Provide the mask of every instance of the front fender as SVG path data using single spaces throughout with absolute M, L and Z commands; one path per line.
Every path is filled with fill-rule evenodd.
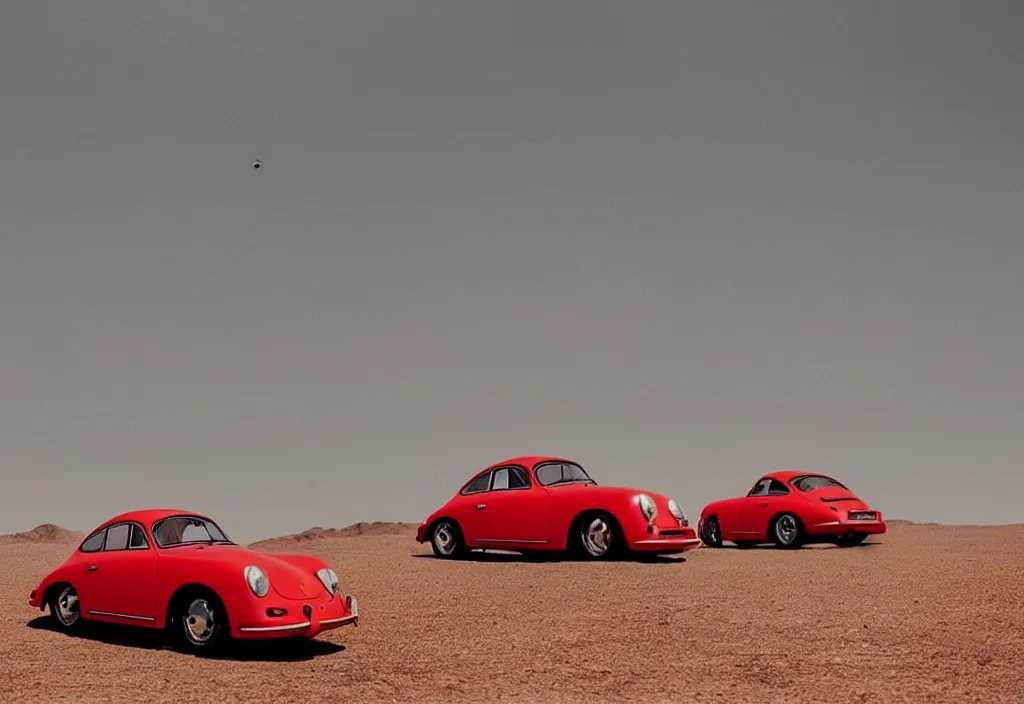
M 301 569 L 315 576 L 317 571 L 324 568 L 332 568 L 325 560 L 314 556 L 299 554 L 280 554 L 274 553 L 273 557 L 284 560 Z
M 213 591 L 221 601 L 227 613 L 229 622 L 233 622 L 240 613 L 246 613 L 257 606 L 257 598 L 252 593 L 244 579 L 243 569 L 233 564 L 224 564 L 213 562 L 198 564 L 185 560 L 180 561 L 163 558 L 160 564 L 155 595 L 157 626 L 163 626 L 172 600 L 179 591 L 187 588 L 200 587 Z

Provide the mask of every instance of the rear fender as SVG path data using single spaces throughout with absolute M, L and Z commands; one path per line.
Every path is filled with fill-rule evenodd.
M 61 566 L 43 578 L 37 587 L 30 594 L 29 604 L 34 607 L 38 608 L 44 612 L 52 595 L 51 592 L 54 587 L 64 584 L 70 584 L 74 585 L 74 581 L 71 579 L 73 571 L 70 566 Z

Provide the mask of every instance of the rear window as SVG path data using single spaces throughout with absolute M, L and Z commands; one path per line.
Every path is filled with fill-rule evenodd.
M 834 487 L 849 490 L 843 484 L 834 479 L 824 476 L 817 475 L 813 476 L 808 476 L 798 477 L 790 482 L 799 490 L 803 492 L 808 492 L 827 487 Z

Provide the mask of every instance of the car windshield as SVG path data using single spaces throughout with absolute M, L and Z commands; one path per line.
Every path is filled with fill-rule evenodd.
M 199 543 L 233 543 L 212 521 L 196 516 L 173 516 L 159 521 L 153 525 L 152 531 L 154 540 L 158 546 L 162 548 Z
M 538 484 L 544 487 L 572 483 L 596 483 L 581 467 L 575 464 L 566 462 L 545 463 L 536 468 L 535 473 Z
M 810 492 L 819 489 L 829 487 L 835 487 L 843 489 L 848 488 L 836 480 L 829 477 L 818 475 L 805 476 L 794 479 L 791 483 L 798 489 L 803 492 Z

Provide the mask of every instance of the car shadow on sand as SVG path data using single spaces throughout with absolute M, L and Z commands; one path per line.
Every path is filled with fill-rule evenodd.
M 413 553 L 412 558 L 459 562 L 508 563 L 542 564 L 549 563 L 591 563 L 596 561 L 567 554 L 524 555 L 519 553 L 491 551 L 472 551 L 462 558 L 449 560 L 438 557 L 432 553 Z M 602 562 L 612 563 L 665 564 L 681 564 L 686 562 L 686 557 L 675 555 L 630 555 L 620 557 L 608 558 Z
M 293 662 L 306 661 L 343 652 L 346 646 L 319 639 L 294 638 L 259 641 L 235 641 L 228 644 L 223 653 L 208 659 L 231 660 L 245 662 Z M 34 619 L 26 624 L 31 629 L 52 631 L 70 638 L 79 638 L 109 645 L 148 650 L 163 650 L 175 652 L 188 656 L 171 645 L 170 640 L 164 631 L 119 625 L 115 624 L 82 622 L 74 633 L 66 633 L 54 625 L 49 616 L 44 615 Z
M 843 547 L 829 543 L 814 543 L 802 546 L 800 550 L 817 549 L 826 549 L 845 550 L 858 549 L 881 546 L 882 542 L 865 542 L 855 546 Z M 704 549 L 721 550 L 719 549 L 744 551 L 753 550 L 784 550 L 775 544 L 769 543 L 742 546 L 725 542 L 718 548 L 701 548 Z

